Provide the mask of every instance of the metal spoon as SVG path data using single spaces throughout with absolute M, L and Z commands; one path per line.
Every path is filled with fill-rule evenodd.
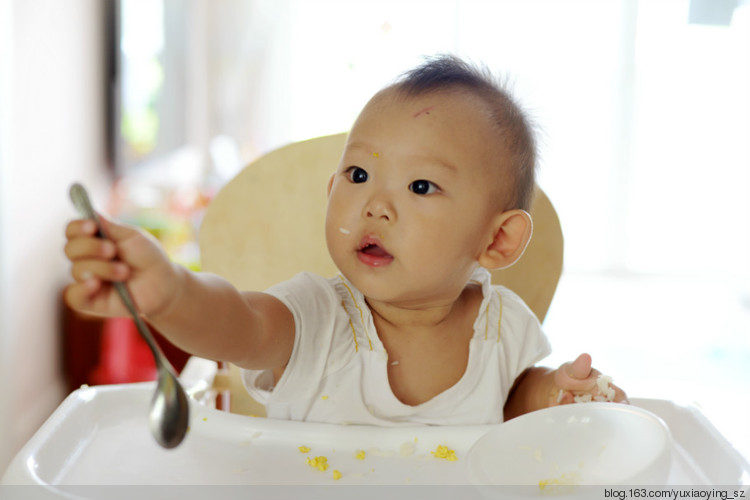
M 123 282 L 113 282 L 114 286 L 132 316 L 138 331 L 148 345 L 153 355 L 158 372 L 158 382 L 151 404 L 149 415 L 150 430 L 158 443 L 165 448 L 173 448 L 180 444 L 186 434 L 189 417 L 189 407 L 186 394 L 177 377 L 173 368 L 159 347 L 137 309 L 130 293 Z M 82 217 L 93 220 L 98 226 L 97 236 L 105 238 L 104 232 L 84 187 L 75 182 L 70 189 L 70 198 Z

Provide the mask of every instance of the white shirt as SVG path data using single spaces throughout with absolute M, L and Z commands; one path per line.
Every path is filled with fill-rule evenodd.
M 466 371 L 457 383 L 426 402 L 413 406 L 402 403 L 392 392 L 388 378 L 388 355 L 377 334 L 371 312 L 362 294 L 341 275 L 328 279 L 309 273 L 302 273 L 267 290 L 285 304 L 293 314 L 296 327 L 294 346 L 289 362 L 277 385 L 271 388 L 273 377 L 268 371 L 242 370 L 243 381 L 251 396 L 266 406 L 268 418 L 344 424 L 362 424 L 386 426 L 423 424 L 442 425 L 492 424 L 503 422 L 503 408 L 515 378 L 550 353 L 550 346 L 535 315 L 516 294 L 504 287 L 491 284 L 489 271 L 479 268 L 471 279 L 482 287 L 483 299 L 474 326 Z

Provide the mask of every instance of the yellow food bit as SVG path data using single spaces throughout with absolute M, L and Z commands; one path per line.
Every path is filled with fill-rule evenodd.
M 355 458 L 359 460 L 364 460 L 366 455 L 365 451 L 364 450 L 360 450 L 356 453 Z
M 333 470 L 333 479 L 335 480 L 339 480 L 342 476 L 341 472 L 338 470 Z
M 323 400 L 327 400 L 328 398 L 328 396 L 326 395 L 324 395 L 320 398 Z
M 308 465 L 321 471 L 326 471 L 328 467 L 327 458 L 328 457 L 322 456 L 311 458 L 307 458 L 306 462 Z
M 203 417 L 203 419 L 202 419 L 205 423 L 207 421 L 207 417 Z
M 450 449 L 446 446 L 440 444 L 435 451 L 431 452 L 436 458 L 444 459 L 450 461 L 457 461 L 458 459 L 455 454 L 455 451 Z
M 298 448 L 300 452 L 304 453 L 308 453 L 310 450 L 310 448 L 306 446 L 301 446 Z
M 415 450 L 415 447 L 413 443 L 407 442 L 402 444 L 399 450 L 399 454 L 404 457 L 413 455 Z
M 581 484 L 582 480 L 579 472 L 575 471 L 573 472 L 564 473 L 558 477 L 554 478 L 544 479 L 540 480 L 538 484 L 539 485 L 539 489 L 543 491 L 548 486 L 573 486 Z
M 380 154 L 377 152 L 373 152 L 373 157 L 378 158 L 379 158 Z

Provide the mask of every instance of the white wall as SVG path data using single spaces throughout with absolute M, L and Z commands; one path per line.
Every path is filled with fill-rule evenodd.
M 105 171 L 102 50 L 103 46 L 103 2 L 96 0 L 0 0 L 0 75 L 0 124 L 0 298 L 0 471 L 4 470 L 10 460 L 65 396 L 60 350 L 61 328 L 59 317 L 61 291 L 67 279 L 68 268 L 63 253 L 65 223 L 74 215 L 67 198 L 67 186 L 75 179 L 91 185 L 94 198 L 102 199 L 108 185 Z
M 10 107 L 10 77 L 12 29 L 11 17 L 12 13 L 10 0 L 0 0 L 0 325 L 3 324 L 3 318 L 8 318 L 10 286 L 6 274 L 8 267 L 7 253 L 4 247 L 4 242 L 8 240 L 9 236 L 7 229 L 7 200 L 9 189 L 6 171 L 3 167 L 9 162 L 9 142 L 8 132 L 10 128 L 9 113 L 5 112 Z M 6 385 L 11 374 L 10 367 L 11 353 L 10 344 L 10 336 L 6 334 L 6 330 L 0 326 L 0 398 L 7 394 Z M 11 412 L 9 404 L 4 401 L 0 406 L 0 471 L 4 468 L 11 450 L 6 444 L 8 440 L 3 432 L 10 427 Z

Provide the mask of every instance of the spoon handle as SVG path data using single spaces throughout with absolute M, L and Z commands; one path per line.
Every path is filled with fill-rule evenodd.
M 145 340 L 153 354 L 156 363 L 173 372 L 173 368 L 166 358 L 152 334 L 150 330 L 143 320 L 135 305 L 132 297 L 124 282 L 114 282 L 113 285 L 117 291 L 126 307 L 130 313 L 140 335 Z
M 113 285 L 132 317 L 139 333 L 148 345 L 152 353 L 157 364 L 161 365 L 174 373 L 173 369 L 156 342 L 150 330 L 143 320 L 127 287 L 124 282 L 113 282 Z M 81 184 L 75 183 L 70 188 L 70 197 L 74 205 L 82 217 L 94 221 L 97 225 L 97 237 L 105 238 L 105 234 L 91 203 L 87 192 Z

